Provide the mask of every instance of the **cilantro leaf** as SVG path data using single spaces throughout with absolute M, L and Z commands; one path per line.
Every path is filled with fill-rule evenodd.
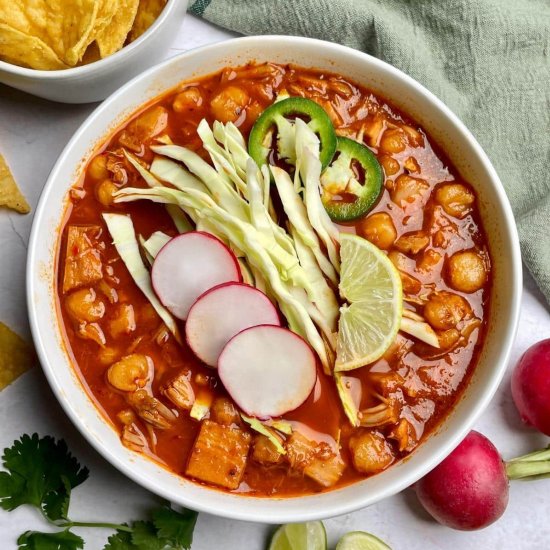
M 43 513 L 52 521 L 66 518 L 71 490 L 87 479 L 89 473 L 87 468 L 82 468 L 76 459 L 69 452 L 64 440 L 55 441 L 50 435 L 39 439 L 38 433 L 31 436 L 25 434 L 10 447 L 4 450 L 3 465 L 9 471 L 0 473 L 0 506 L 7 510 L 12 510 L 23 504 L 30 504 L 42 509 Z
M 104 550 L 187 550 L 191 548 L 193 533 L 198 513 L 184 508 L 181 513 L 173 510 L 168 504 L 152 512 L 152 521 L 137 521 L 133 523 L 131 533 L 119 530 L 109 538 Z
M 51 491 L 44 496 L 43 503 L 43 508 L 44 512 L 49 519 L 54 522 L 60 520 L 67 519 L 67 517 L 70 499 L 71 487 L 70 480 L 65 476 L 61 476 L 61 480 L 63 484 L 63 488 L 59 487 L 58 491 Z
M 64 530 L 56 533 L 48 533 L 28 531 L 20 536 L 17 541 L 19 550 L 76 550 L 84 548 L 84 540 L 68 530 Z
M 166 546 L 165 542 L 158 538 L 157 532 L 152 522 L 138 521 L 133 523 L 132 541 L 136 548 L 147 550 L 163 550 Z
M 159 538 L 165 539 L 171 542 L 174 548 L 190 550 L 193 538 L 193 533 L 197 519 L 199 513 L 184 508 L 180 513 L 168 506 L 164 506 L 152 512 L 153 522 L 158 532 Z
M 107 527 L 117 529 L 109 538 L 103 550 L 190 550 L 198 513 L 190 510 L 175 511 L 168 504 L 151 512 L 152 521 L 135 521 L 132 526 L 98 522 L 72 522 L 68 518 L 71 490 L 87 480 L 89 473 L 70 453 L 64 440 L 56 440 L 49 436 L 41 438 L 36 433 L 31 436 L 25 434 L 10 447 L 5 449 L 2 461 L 5 471 L 0 471 L 0 508 L 10 511 L 26 503 L 37 507 L 49 521 L 67 529 L 52 533 L 28 531 L 18 538 L 19 550 L 78 550 L 84 547 L 84 540 L 68 530 L 70 526 Z
M 111 535 L 108 539 L 108 543 L 105 545 L 104 550 L 136 550 L 137 547 L 132 543 L 132 534 L 125 531 L 117 530 L 115 534 Z

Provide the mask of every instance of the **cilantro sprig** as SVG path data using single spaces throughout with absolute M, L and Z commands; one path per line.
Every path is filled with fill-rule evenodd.
M 2 461 L 5 471 L 0 471 L 0 507 L 9 512 L 22 505 L 31 505 L 38 509 L 47 521 L 63 530 L 51 533 L 27 531 L 18 538 L 19 550 L 79 550 L 84 548 L 84 540 L 69 529 L 77 527 L 92 527 L 116 529 L 115 533 L 109 537 L 104 550 L 190 550 L 198 513 L 185 509 L 177 511 L 166 505 L 152 511 L 150 521 L 136 521 L 129 525 L 100 522 L 72 521 L 69 517 L 71 491 L 88 479 L 89 470 L 81 466 L 76 458 L 70 453 L 64 440 L 57 441 L 49 436 L 40 438 L 37 433 L 30 436 L 25 434 L 10 447 L 4 450 Z

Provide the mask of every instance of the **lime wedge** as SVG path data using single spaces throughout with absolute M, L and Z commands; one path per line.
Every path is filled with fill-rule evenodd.
M 268 550 L 326 550 L 327 546 L 327 541 L 325 529 L 323 523 L 319 521 L 312 522 L 291 524 L 287 524 L 280 526 L 274 534 Z
M 348 533 L 341 538 L 336 547 L 336 550 L 391 550 L 391 548 L 378 538 L 368 533 L 359 531 L 358 531 Z
M 335 371 L 346 371 L 361 367 L 379 359 L 394 341 L 400 325 L 402 312 L 402 289 L 400 275 L 385 253 L 365 239 L 352 234 L 341 234 L 341 271 L 339 289 L 341 297 L 349 303 L 341 307 L 336 354 Z

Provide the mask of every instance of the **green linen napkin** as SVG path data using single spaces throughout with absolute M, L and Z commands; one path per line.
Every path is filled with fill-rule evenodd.
M 443 100 L 462 120 L 473 133 L 488 154 L 503 182 L 515 213 L 524 260 L 550 304 L 550 0 L 207 0 L 195 0 L 190 7 L 191 12 L 221 26 L 247 35 L 266 34 L 302 35 L 340 43 L 366 52 L 388 62 L 415 78 Z

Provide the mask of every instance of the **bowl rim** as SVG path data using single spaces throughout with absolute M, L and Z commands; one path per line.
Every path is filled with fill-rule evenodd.
M 19 76 L 48 81 L 46 80 L 62 79 L 75 76 L 86 76 L 92 74 L 97 71 L 107 70 L 125 57 L 140 49 L 147 40 L 160 29 L 169 18 L 181 0 L 167 0 L 166 4 L 161 12 L 150 27 L 138 38 L 114 53 L 106 57 L 87 64 L 63 69 L 52 70 L 34 69 L 17 65 L 0 60 L 0 71 Z
M 504 375 L 518 326 L 522 289 L 522 267 L 518 235 L 511 207 L 501 182 L 489 159 L 475 138 L 457 116 L 431 92 L 411 77 L 386 62 L 358 50 L 323 40 L 282 35 L 267 35 L 235 38 L 189 50 L 152 67 L 135 77 L 111 95 L 90 114 L 70 139 L 53 167 L 41 194 L 33 221 L 29 243 L 26 271 L 26 293 L 31 331 L 41 365 L 54 394 L 67 415 L 91 446 L 127 477 L 155 494 L 201 512 L 213 514 L 230 519 L 268 523 L 281 523 L 322 519 L 353 512 L 400 492 L 422 477 L 443 460 L 465 437 L 493 397 Z M 492 373 L 483 391 L 461 418 L 460 428 L 450 432 L 430 458 L 416 464 L 414 469 L 386 486 L 373 497 L 364 492 L 342 504 L 303 508 L 298 516 L 284 511 L 286 507 L 260 509 L 259 504 L 253 515 L 243 509 L 233 500 L 233 506 L 224 498 L 235 495 L 215 490 L 220 498 L 206 504 L 200 499 L 188 498 L 182 489 L 175 498 L 175 491 L 165 490 L 137 470 L 130 468 L 105 444 L 93 437 L 88 428 L 66 396 L 62 386 L 57 384 L 53 368 L 48 359 L 47 346 L 41 336 L 40 321 L 33 298 L 35 282 L 41 277 L 35 268 L 37 252 L 36 242 L 46 214 L 45 203 L 50 189 L 55 185 L 57 174 L 73 147 L 86 132 L 91 122 L 102 115 L 113 101 L 124 95 L 139 81 L 150 79 L 160 69 L 179 61 L 223 48 L 226 55 L 233 44 L 252 47 L 258 46 L 258 40 L 263 48 L 271 42 L 282 43 L 289 46 L 317 45 L 329 54 L 338 52 L 367 62 L 401 80 L 413 88 L 454 124 L 456 129 L 469 143 L 486 170 L 493 187 L 501 202 L 511 254 L 512 269 L 510 318 L 507 324 L 505 337 L 497 356 L 498 367 Z M 247 498 L 257 503 L 262 500 L 269 502 L 279 501 L 284 503 L 288 498 L 273 499 L 237 496 L 240 500 Z M 306 495 L 290 498 L 294 500 L 313 498 L 317 495 Z M 353 484 L 340 489 L 344 490 L 358 484 Z

